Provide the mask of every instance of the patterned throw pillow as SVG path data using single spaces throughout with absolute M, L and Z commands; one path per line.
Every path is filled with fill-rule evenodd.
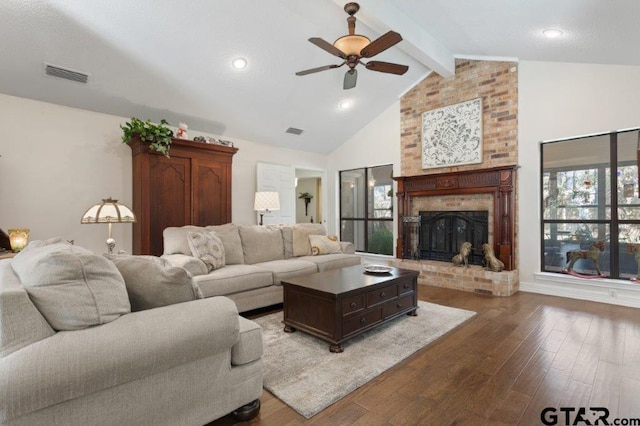
M 340 253 L 342 252 L 340 244 L 338 237 L 334 235 L 330 236 L 320 235 L 309 235 L 310 243 L 313 255 L 318 255 Z
M 204 262 L 210 273 L 210 271 L 221 268 L 225 266 L 225 253 L 222 241 L 212 232 L 188 232 L 188 243 L 194 257 L 198 258 Z

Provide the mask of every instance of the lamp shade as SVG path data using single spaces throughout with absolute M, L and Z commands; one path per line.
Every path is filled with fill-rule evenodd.
M 254 206 L 254 210 L 259 211 L 270 211 L 279 210 L 280 208 L 278 192 L 256 192 L 255 195 Z
M 102 223 L 131 223 L 136 221 L 135 216 L 131 210 L 125 205 L 118 203 L 118 200 L 109 198 L 107 199 L 103 199 L 101 203 L 95 205 L 88 209 L 83 215 L 81 221 L 82 224 Z

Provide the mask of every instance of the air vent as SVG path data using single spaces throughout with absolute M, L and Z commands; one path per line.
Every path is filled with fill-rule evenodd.
M 297 135 L 301 135 L 303 132 L 303 130 L 301 129 L 290 127 L 286 130 L 286 133 Z
M 78 82 L 86 84 L 88 81 L 88 74 L 78 72 L 52 65 L 48 64 L 45 64 L 45 70 L 46 74 L 56 77 Z

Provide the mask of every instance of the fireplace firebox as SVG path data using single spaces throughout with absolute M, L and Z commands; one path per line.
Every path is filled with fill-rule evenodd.
M 488 242 L 488 225 L 489 211 L 421 211 L 419 213 L 421 220 L 419 244 L 420 259 L 450 262 L 453 256 L 457 255 L 463 243 L 468 242 L 472 244 L 472 249 L 468 259 L 468 264 L 482 265 L 483 257 L 481 245 Z

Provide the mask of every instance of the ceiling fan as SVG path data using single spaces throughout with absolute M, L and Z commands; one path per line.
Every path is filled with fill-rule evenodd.
M 345 74 L 343 85 L 344 90 L 356 87 L 357 75 L 356 65 L 361 64 L 370 70 L 386 73 L 401 75 L 408 70 L 409 66 L 379 61 L 370 61 L 366 63 L 360 59 L 365 58 L 370 58 L 382 52 L 400 42 L 402 38 L 400 34 L 393 31 L 389 31 L 374 41 L 362 35 L 355 34 L 355 27 L 356 19 L 354 15 L 360 8 L 359 3 L 351 2 L 344 6 L 345 12 L 350 16 L 347 18 L 349 34 L 339 38 L 332 44 L 320 38 L 309 38 L 310 42 L 333 55 L 344 60 L 341 64 L 329 65 L 296 72 L 296 75 L 301 76 L 347 65 L 349 69 Z

